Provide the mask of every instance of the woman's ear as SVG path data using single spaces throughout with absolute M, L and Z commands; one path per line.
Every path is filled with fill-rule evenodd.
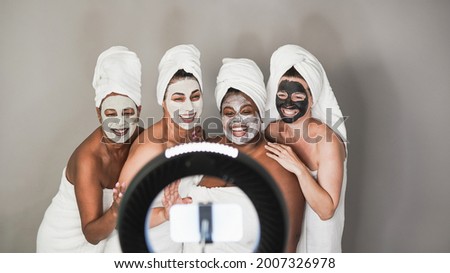
M 140 115 L 142 106 L 141 105 L 137 107 L 137 115 L 139 118 Z

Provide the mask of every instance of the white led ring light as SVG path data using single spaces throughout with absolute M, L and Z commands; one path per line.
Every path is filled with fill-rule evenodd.
M 151 246 L 147 244 L 146 235 L 148 229 L 146 225 L 147 213 L 154 199 L 164 188 L 175 180 L 194 175 L 205 175 L 217 177 L 238 186 L 251 200 L 257 212 L 260 225 L 260 241 L 254 252 L 283 252 L 286 246 L 288 222 L 286 208 L 280 191 L 273 179 L 265 169 L 251 158 L 232 147 L 221 144 L 203 142 L 201 143 L 188 143 L 171 148 L 146 164 L 135 177 L 122 198 L 119 214 L 118 228 L 121 247 L 123 252 L 154 252 Z

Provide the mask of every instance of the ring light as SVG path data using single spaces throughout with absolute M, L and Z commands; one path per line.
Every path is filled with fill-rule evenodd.
M 168 185 L 175 180 L 192 175 L 204 175 L 213 176 L 235 184 L 247 195 L 252 202 L 257 212 L 260 225 L 260 238 L 259 243 L 255 250 L 257 252 L 284 252 L 287 238 L 287 215 L 285 205 L 281 193 L 273 179 L 267 171 L 253 159 L 234 148 L 223 144 L 201 142 L 195 143 L 182 144 L 168 149 L 163 153 L 146 164 L 133 179 L 124 195 L 119 212 L 118 227 L 120 244 L 123 252 L 154 252 L 146 242 L 146 219 L 148 211 L 155 197 Z

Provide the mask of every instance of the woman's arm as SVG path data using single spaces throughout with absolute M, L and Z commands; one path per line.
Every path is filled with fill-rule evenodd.
M 319 216 L 323 220 L 330 219 L 334 214 L 339 202 L 343 176 L 343 163 L 345 155 L 342 142 L 334 134 L 331 141 L 323 139 L 319 144 L 319 155 L 318 182 L 313 178 L 304 163 L 300 160 L 291 147 L 283 144 L 269 143 L 266 147 L 268 156 L 280 163 L 283 167 L 296 175 L 298 179 L 301 188 L 306 200 L 311 207 Z
M 75 182 L 74 180 L 75 193 L 80 214 L 82 230 L 87 241 L 94 245 L 98 243 L 109 236 L 116 226 L 120 198 L 117 196 L 108 210 L 103 214 L 103 190 L 97 174 L 98 167 L 94 160 L 86 156 L 85 158 L 81 158 L 78 160 L 75 172 Z
M 139 143 L 139 136 L 132 145 L 129 154 L 125 163 L 121 171 L 119 178 L 119 183 L 123 183 L 125 185 L 123 191 L 127 188 L 132 181 L 135 176 L 148 162 L 157 156 L 165 150 L 162 144 L 145 142 L 146 143 Z M 164 207 L 156 207 L 151 209 L 150 227 L 156 226 L 166 221 Z

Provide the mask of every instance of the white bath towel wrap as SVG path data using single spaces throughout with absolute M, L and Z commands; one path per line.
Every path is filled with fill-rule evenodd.
M 100 54 L 96 65 L 92 84 L 95 90 L 95 103 L 96 107 L 99 107 L 103 99 L 109 94 L 113 92 L 127 96 L 134 101 L 137 106 L 141 106 L 141 64 L 139 59 L 136 54 L 125 47 L 121 46 L 113 46 Z
M 165 92 L 170 81 L 173 76 L 177 71 L 181 69 L 185 70 L 185 72 L 192 73 L 197 80 L 200 86 L 201 91 L 203 91 L 202 76 L 200 61 L 200 52 L 194 45 L 190 44 L 184 44 L 175 46 L 166 51 L 160 62 L 158 67 L 159 73 L 157 85 L 157 101 L 159 105 L 162 105 L 164 98 Z
M 67 180 L 64 167 L 58 192 L 54 197 L 50 205 L 47 209 L 38 231 L 37 240 L 37 252 L 55 253 L 59 252 L 72 253 L 86 252 L 90 253 L 95 252 L 103 252 L 107 239 L 101 241 L 96 245 L 91 244 L 86 240 L 81 227 L 81 221 L 73 185 Z M 103 207 L 105 211 L 110 207 L 113 201 L 113 189 L 103 189 Z
M 234 58 L 224 58 L 222 62 L 223 64 L 220 69 L 217 78 L 215 93 L 216 104 L 220 112 L 220 109 L 222 101 L 229 88 L 234 88 L 248 95 L 255 103 L 262 118 L 264 118 L 266 100 L 267 96 L 266 89 L 265 91 L 264 77 L 260 69 L 253 60 L 242 58 L 232 59 Z

